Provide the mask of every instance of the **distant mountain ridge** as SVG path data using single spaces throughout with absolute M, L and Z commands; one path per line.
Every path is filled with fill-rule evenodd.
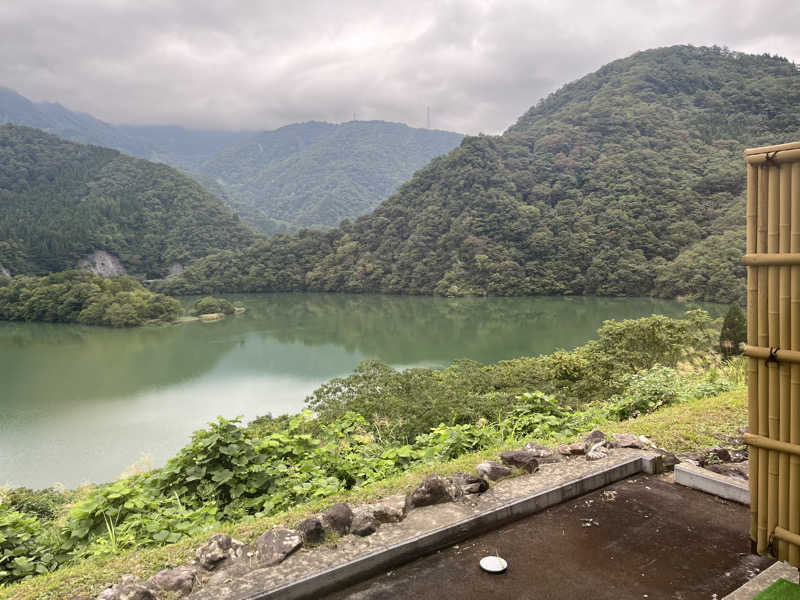
M 0 125 L 0 269 L 9 274 L 37 274 L 74 268 L 83 261 L 104 263 L 101 268 L 154 278 L 177 272 L 194 260 L 215 252 L 245 248 L 259 236 L 240 221 L 239 217 L 197 183 L 169 166 L 129 157 L 113 149 L 70 142 L 37 129 L 10 124 Z
M 209 130 L 192 130 L 174 126 L 137 126 L 109 124 L 88 114 L 71 111 L 57 103 L 44 102 L 34 103 L 11 89 L 0 87 L 0 123 L 11 123 L 36 128 L 69 140 L 113 148 L 130 155 L 153 161 L 163 162 L 172 166 L 191 171 L 225 147 L 238 142 L 253 133 Z
M 0 87 L 0 123 L 7 122 L 36 128 L 73 141 L 113 148 L 130 155 L 168 164 L 187 172 L 263 232 L 293 231 L 303 227 L 333 227 L 346 218 L 352 219 L 370 211 L 434 157 L 448 152 L 460 143 L 463 135 L 444 131 L 411 128 L 403 124 L 380 121 L 355 121 L 339 124 L 312 122 L 293 124 L 271 131 L 244 131 L 192 130 L 176 126 L 147 126 L 113 125 L 83 113 L 73 112 L 56 103 L 32 102 L 11 89 Z
M 236 208 L 264 231 L 292 230 L 304 227 L 324 228 L 334 226 L 344 219 L 353 219 L 371 210 L 432 159 L 451 150 L 461 142 L 463 135 L 444 131 L 411 128 L 403 124 L 380 121 L 354 121 L 338 124 L 311 121 L 256 134 L 221 152 L 200 167 L 199 172 L 219 185 Z
M 457 149 L 432 161 L 373 212 L 327 232 L 274 237 L 245 250 L 200 260 L 181 276 L 160 284 L 163 291 L 182 292 L 303 290 L 448 295 L 576 295 L 688 297 L 724 303 L 744 296 L 744 206 L 745 170 L 742 153 L 746 147 L 800 140 L 800 73 L 793 63 L 778 57 L 731 52 L 721 48 L 677 46 L 639 52 L 562 87 L 522 115 L 502 136 L 466 137 Z M 213 266 L 223 259 L 228 267 L 222 272 Z

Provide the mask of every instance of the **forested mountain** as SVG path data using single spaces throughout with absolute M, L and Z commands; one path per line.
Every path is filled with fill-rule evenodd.
M 74 268 L 79 260 L 99 249 L 117 256 L 128 273 L 157 277 L 165 276 L 171 266 L 184 265 L 193 260 L 221 250 L 243 248 L 254 241 L 256 234 L 229 209 L 195 182 L 168 166 L 128 157 L 112 149 L 73 143 L 35 129 L 7 124 L 0 126 L 0 268 L 15 274 L 35 274 Z
M 115 148 L 127 154 L 169 164 L 187 170 L 195 169 L 222 149 L 247 137 L 252 132 L 235 132 L 208 130 L 190 130 L 174 126 L 119 126 L 110 124 L 83 113 L 73 112 L 56 103 L 34 103 L 11 89 L 0 87 L 0 123 L 12 123 L 36 128 L 73 141 Z
M 289 125 L 273 131 L 243 131 L 191 130 L 176 126 L 146 126 L 112 125 L 86 114 L 73 112 L 56 103 L 34 103 L 12 90 L 0 86 L 0 123 L 7 122 L 37 128 L 73 141 L 110 147 L 131 155 L 165 163 L 188 172 L 263 232 L 294 231 L 302 227 L 333 227 L 345 218 L 354 218 L 370 211 L 433 158 L 452 150 L 463 139 L 461 134 L 435 130 L 415 129 L 402 124 L 377 121 L 356 121 L 340 124 L 313 122 Z
M 217 183 L 232 205 L 246 218 L 267 233 L 304 227 L 332 227 L 345 218 L 355 218 L 370 211 L 433 158 L 451 150 L 460 143 L 463 135 L 442 131 L 411 128 L 403 124 L 378 121 L 353 121 L 340 124 L 313 122 L 292 125 L 261 133 L 223 151 L 203 165 L 198 172 Z
M 294 236 L 277 236 L 240 252 L 205 259 L 161 287 L 173 291 L 243 291 L 308 290 L 426 294 L 570 294 L 687 296 L 724 302 L 743 295 L 743 278 L 745 169 L 742 154 L 744 147 L 800 140 L 800 71 L 784 58 L 733 53 L 723 49 L 679 46 L 639 52 L 566 85 L 533 107 L 501 136 L 467 137 L 457 149 L 433 161 L 369 215 L 325 233 L 306 231 Z

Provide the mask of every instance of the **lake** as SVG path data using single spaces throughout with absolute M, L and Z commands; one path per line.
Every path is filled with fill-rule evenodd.
M 191 322 L 179 325 L 121 330 L 61 324 L 0 322 L 0 484 L 44 487 L 59 483 L 73 487 L 89 481 L 100 482 L 114 479 L 129 465 L 140 459 L 159 467 L 190 439 L 191 433 L 219 415 L 230 418 L 240 415 L 247 421 L 266 413 L 278 414 L 302 410 L 305 397 L 327 379 L 349 374 L 362 359 L 375 358 L 399 368 L 415 366 L 444 366 L 459 358 L 470 358 L 484 363 L 578 346 L 593 336 L 603 320 L 641 317 L 655 313 L 677 316 L 700 305 L 719 317 L 726 307 L 648 299 L 577 298 L 549 297 L 448 299 L 444 298 L 302 294 L 227 295 L 246 304 L 247 312 L 212 323 Z

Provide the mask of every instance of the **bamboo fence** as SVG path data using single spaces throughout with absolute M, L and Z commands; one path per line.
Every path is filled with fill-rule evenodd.
M 745 353 L 749 358 L 748 373 L 749 431 L 744 437 L 750 448 L 750 502 L 751 520 L 750 535 L 759 554 L 769 554 L 800 568 L 800 143 L 750 149 L 744 153 L 747 164 L 746 251 L 744 263 L 747 267 L 747 342 Z

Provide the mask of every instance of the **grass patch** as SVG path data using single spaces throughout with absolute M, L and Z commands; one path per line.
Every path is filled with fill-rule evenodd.
M 277 525 L 292 526 L 304 518 L 318 513 L 338 502 L 357 504 L 375 501 L 390 495 L 409 492 L 426 476 L 433 473 L 448 474 L 458 471 L 473 472 L 475 465 L 483 460 L 494 459 L 504 450 L 520 447 L 520 441 L 509 441 L 481 451 L 438 464 L 419 465 L 398 476 L 332 496 L 298 505 L 289 510 L 270 517 L 246 519 L 237 523 L 229 523 L 169 546 L 128 551 L 115 556 L 88 559 L 81 563 L 0 589 L 0 598 L 15 600 L 31 599 L 52 600 L 83 594 L 92 596 L 100 592 L 106 583 L 118 581 L 122 574 L 132 574 L 139 578 L 146 578 L 164 568 L 190 562 L 194 559 L 194 549 L 205 541 L 212 533 L 224 532 L 248 543 L 268 529 Z M 696 450 L 718 446 L 737 434 L 747 421 L 746 392 L 743 388 L 714 397 L 701 398 L 672 405 L 638 418 L 616 423 L 597 424 L 605 433 L 630 432 L 647 436 L 659 446 L 673 452 Z M 551 445 L 575 440 L 576 436 L 558 436 L 537 441 Z
M 730 438 L 740 435 L 740 429 L 747 425 L 747 389 L 741 388 L 717 396 L 698 399 L 669 406 L 638 418 L 610 424 L 602 429 L 607 433 L 629 432 L 649 437 L 656 445 L 672 452 L 680 452 L 704 449 L 726 444 Z

